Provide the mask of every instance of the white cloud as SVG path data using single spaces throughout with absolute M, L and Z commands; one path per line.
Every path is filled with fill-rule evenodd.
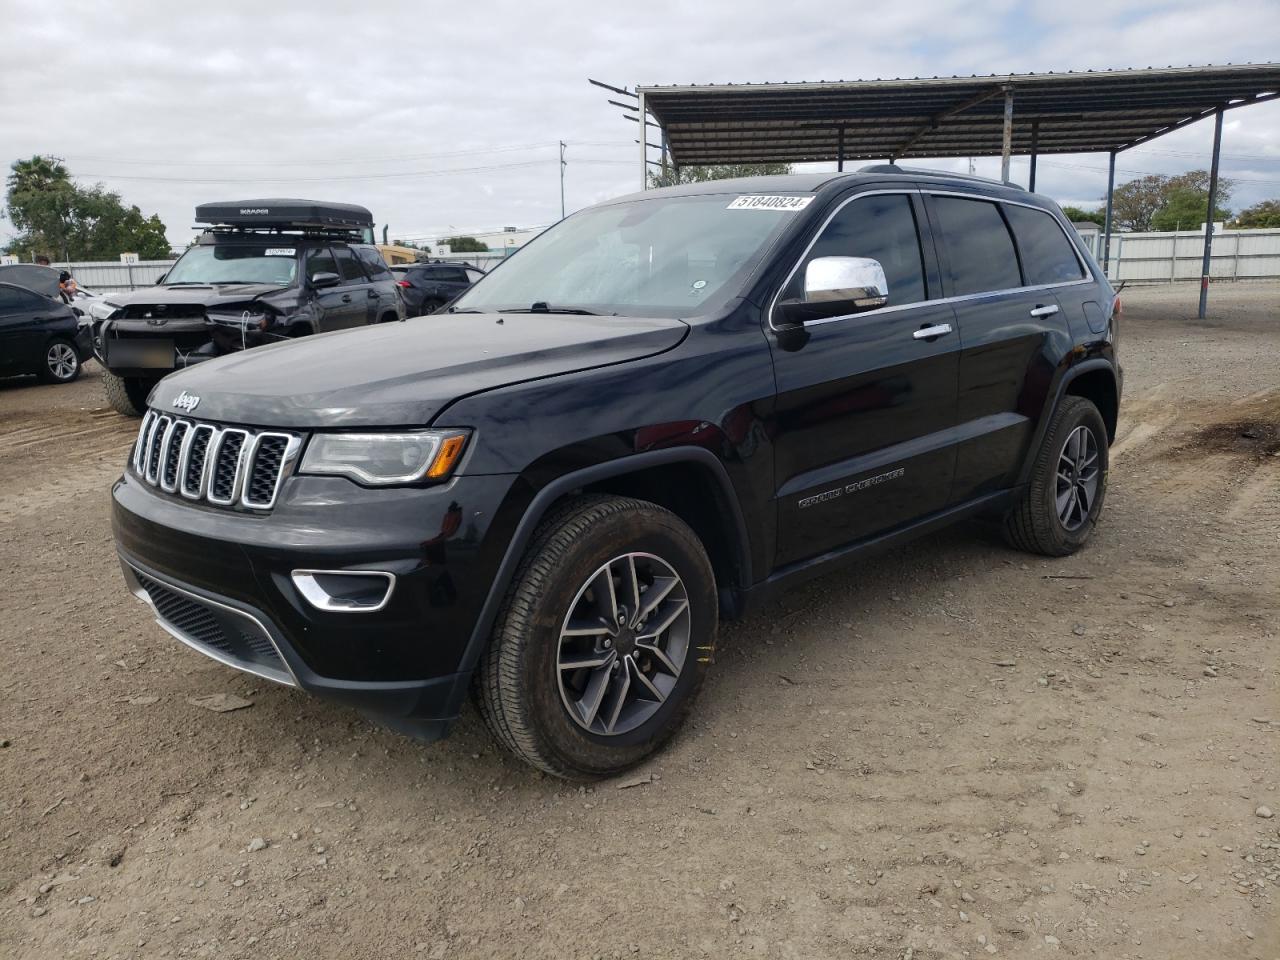
M 220 197 L 301 195 L 366 204 L 398 237 L 550 222 L 559 214 L 558 139 L 569 141 L 566 193 L 570 210 L 636 188 L 639 182 L 637 131 L 586 77 L 623 84 L 843 79 L 1266 60 L 1280 47 L 1280 19 L 1271 0 L 1196 3 L 1124 0 L 1096 3 L 936 0 L 844 9 L 827 1 L 654 3 L 641 8 L 613 8 L 572 0 L 551 5 L 494 1 L 476 5 L 223 2 L 203 5 L 66 3 L 6 0 L 0 54 L 4 80 L 0 111 L 1 162 L 41 152 L 62 156 L 81 179 L 100 180 L 149 212 L 160 212 L 175 242 L 188 238 L 193 206 Z M 1280 103 L 1228 114 L 1223 171 L 1240 179 L 1237 204 L 1280 193 Z M 1202 123 L 1120 157 L 1119 168 L 1171 172 L 1207 164 L 1211 125 Z M 1043 158 L 1039 188 L 1065 200 L 1101 195 L 1106 157 Z M 996 161 L 983 160 L 978 171 L 993 173 Z

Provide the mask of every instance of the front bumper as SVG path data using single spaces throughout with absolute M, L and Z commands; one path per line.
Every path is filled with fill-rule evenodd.
M 190 502 L 144 484 L 130 469 L 113 487 L 113 530 L 129 589 L 151 606 L 161 626 L 187 645 L 230 666 L 348 704 L 398 729 L 424 737 L 441 736 L 461 708 L 471 678 L 466 653 L 501 555 L 500 536 L 489 534 L 512 478 L 491 476 L 459 478 L 439 487 L 368 490 L 341 478 L 293 476 L 285 480 L 275 507 L 267 514 Z M 384 607 L 372 612 L 321 610 L 305 598 L 291 577 L 294 570 L 379 570 L 395 574 L 395 588 Z

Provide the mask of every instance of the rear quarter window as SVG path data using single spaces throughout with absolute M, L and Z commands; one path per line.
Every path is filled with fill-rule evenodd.
M 1084 278 L 1085 274 L 1074 248 L 1056 219 L 1047 212 L 1020 206 L 1004 205 L 1005 213 L 1016 238 L 1027 283 L 1031 285 L 1061 283 Z

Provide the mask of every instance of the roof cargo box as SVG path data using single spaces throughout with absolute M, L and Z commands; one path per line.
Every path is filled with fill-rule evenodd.
M 330 203 L 299 199 L 271 198 L 206 203 L 196 206 L 195 217 L 197 222 L 218 225 L 245 227 L 272 227 L 365 229 L 373 226 L 372 213 L 366 208 L 352 204 Z

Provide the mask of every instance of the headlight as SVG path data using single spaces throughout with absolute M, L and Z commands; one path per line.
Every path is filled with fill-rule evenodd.
M 299 473 L 341 475 L 362 484 L 385 485 L 442 480 L 448 477 L 460 458 L 468 437 L 468 431 L 451 430 L 386 433 L 317 433 L 310 440 L 301 464 Z
M 90 302 L 87 308 L 88 315 L 94 320 L 106 320 L 120 308 L 101 298 L 96 298 Z

